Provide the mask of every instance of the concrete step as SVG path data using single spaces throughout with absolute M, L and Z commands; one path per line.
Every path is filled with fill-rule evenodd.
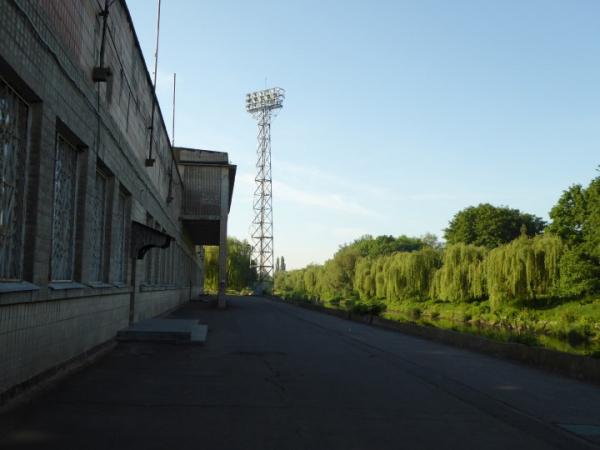
M 133 341 L 140 342 L 165 342 L 181 344 L 195 344 L 200 345 L 204 344 L 207 338 L 208 329 L 208 325 L 199 324 L 197 320 L 165 319 L 148 319 L 135 323 L 126 329 L 120 330 L 117 334 L 117 340 L 121 342 Z

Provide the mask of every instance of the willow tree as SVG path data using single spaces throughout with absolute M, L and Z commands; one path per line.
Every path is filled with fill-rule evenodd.
M 442 268 L 435 273 L 430 293 L 432 298 L 453 302 L 459 302 L 483 299 L 487 295 L 485 274 L 483 262 L 488 252 L 486 248 L 467 244 L 456 244 L 447 246 L 444 251 Z
M 349 291 L 352 291 L 352 285 L 346 285 L 346 288 L 340 290 L 340 283 L 339 283 L 341 271 L 337 261 L 330 259 L 322 266 L 317 280 L 320 299 L 326 302 L 335 299 L 339 299 L 343 298 L 345 294 L 347 295 Z M 354 267 L 351 272 L 354 273 Z
M 407 299 L 416 299 L 423 300 L 427 298 L 433 281 L 434 275 L 441 265 L 441 259 L 440 252 L 428 247 L 415 252 L 403 252 L 397 253 L 389 257 L 386 267 L 386 299 L 389 301 L 399 301 Z
M 384 256 L 373 259 L 372 264 L 372 271 L 374 275 L 375 283 L 375 298 L 382 300 L 386 298 L 386 281 L 385 272 L 388 265 L 390 257 Z
M 304 290 L 308 299 L 315 300 L 320 299 L 321 295 L 319 287 L 320 287 L 319 279 L 321 278 L 322 266 L 312 264 L 303 269 L 303 278 Z
M 493 305 L 498 305 L 511 300 L 535 300 L 536 298 L 557 295 L 560 287 L 560 259 L 564 251 L 565 247 L 561 239 L 557 236 L 549 234 L 532 238 L 523 236 L 505 245 L 491 251 L 486 261 L 486 273 L 490 298 Z
M 374 299 L 376 295 L 376 287 L 375 274 L 373 264 L 373 258 L 358 258 L 355 265 L 354 284 L 354 288 L 361 299 L 366 300 Z

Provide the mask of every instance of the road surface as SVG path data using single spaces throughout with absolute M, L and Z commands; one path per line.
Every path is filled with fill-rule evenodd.
M 261 298 L 232 297 L 227 311 L 208 310 L 192 302 L 170 316 L 174 318 L 196 318 L 209 325 L 208 343 L 203 347 L 165 344 L 123 343 L 95 364 L 68 377 L 28 404 L 0 416 L 0 449 L 24 448 L 65 449 L 307 449 L 487 449 L 580 449 L 600 447 L 600 388 L 478 354 Z

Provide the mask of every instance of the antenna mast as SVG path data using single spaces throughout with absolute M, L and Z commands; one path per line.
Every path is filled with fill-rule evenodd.
M 173 94 L 172 115 L 172 146 L 175 146 L 175 119 L 176 97 L 176 73 L 174 73 L 173 76 Z

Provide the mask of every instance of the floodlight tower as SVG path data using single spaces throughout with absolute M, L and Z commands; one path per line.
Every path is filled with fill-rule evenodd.
M 252 249 L 252 258 L 253 264 L 257 269 L 259 282 L 269 281 L 273 274 L 274 263 L 273 250 L 272 184 L 271 161 L 271 139 L 270 134 L 271 120 L 282 107 L 286 92 L 280 88 L 276 87 L 247 94 L 246 99 L 246 109 L 258 122 L 258 140 L 256 169 L 257 173 L 255 179 L 256 184 L 253 201 L 254 217 L 251 227 Z

